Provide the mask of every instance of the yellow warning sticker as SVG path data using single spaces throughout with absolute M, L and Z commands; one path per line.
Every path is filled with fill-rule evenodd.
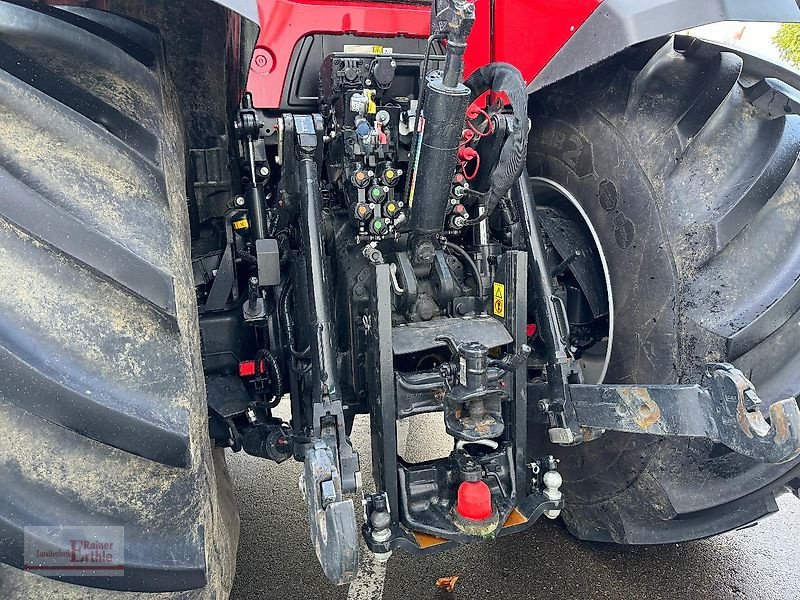
M 367 97 L 367 114 L 375 114 L 377 110 L 376 104 L 374 100 L 375 92 L 374 90 L 364 90 Z
M 393 48 L 380 45 L 354 44 L 345 44 L 343 47 L 343 52 L 347 54 L 365 54 L 388 55 L 393 55 Z
M 496 316 L 503 317 L 505 316 L 505 285 L 498 283 L 494 283 L 493 288 L 493 312 Z

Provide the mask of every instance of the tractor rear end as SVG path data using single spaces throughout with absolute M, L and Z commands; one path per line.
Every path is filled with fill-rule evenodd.
M 47 438 L 83 453 L 59 466 L 27 447 L 3 453 L 4 481 L 12 489 L 0 511 L 10 541 L 0 549 L 4 563 L 48 576 L 44 593 L 55 593 L 63 581 L 107 589 L 225 594 L 230 584 L 237 526 L 224 465 L 225 448 L 278 462 L 300 460 L 310 537 L 324 573 L 335 584 L 349 583 L 358 572 L 360 539 L 382 560 L 399 550 L 423 554 L 521 532 L 541 518 L 561 517 L 579 538 L 625 543 L 673 542 L 721 533 L 774 513 L 774 496 L 799 483 L 800 426 L 791 332 L 799 309 L 796 218 L 799 77 L 740 53 L 684 37 L 647 37 L 618 48 L 601 47 L 591 65 L 563 60 L 607 15 L 591 1 L 557 14 L 540 51 L 524 49 L 508 5 L 445 0 L 430 5 L 260 2 L 261 33 L 257 43 L 253 7 L 209 5 L 193 17 L 121 2 L 127 14 L 160 25 L 167 34 L 166 56 L 154 27 L 95 9 L 3 2 L 2 102 L 14 135 L 1 134 L 6 191 L 0 214 L 10 234 L 2 255 L 31 267 L 30 277 L 5 277 L 13 307 L 0 334 L 1 406 L 16 432 L 45 427 Z M 123 528 L 127 553 L 120 577 L 70 573 L 19 552 L 30 540 L 56 548 L 65 542 L 45 529 L 67 524 Z M 423 413 L 439 413 L 453 449 L 443 458 L 413 464 L 398 453 L 398 422 Z M 98 473 L 99 504 L 76 495 L 67 508 L 32 502 L 47 490 L 71 491 L 86 465 Z M 361 462 L 349 439 L 356 415 L 370 415 L 373 490 L 362 489 Z M 202 23 L 217 60 L 200 65 L 183 44 Z M 11 596 L 31 583 L 5 566 Z M 32 304 L 18 302 L 22 288 L 37 291 Z M 187 175 L 181 158 L 184 135 L 190 141 Z M 290 403 L 291 419 L 277 417 L 280 402 Z M 608 13 L 623 19 L 617 2 L 609 1 Z M 50 37 L 30 50 L 43 26 Z M 744 158 L 732 140 L 754 148 Z

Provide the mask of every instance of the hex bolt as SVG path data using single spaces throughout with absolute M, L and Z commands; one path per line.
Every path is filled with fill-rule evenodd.
M 245 197 L 241 196 L 237 196 L 234 200 L 234 204 L 238 207 L 244 207 L 246 203 Z

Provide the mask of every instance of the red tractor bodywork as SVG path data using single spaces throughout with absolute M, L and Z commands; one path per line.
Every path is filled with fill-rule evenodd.
M 427 38 L 430 31 L 430 5 L 398 4 L 383 2 L 333 2 L 314 0 L 258 0 L 261 31 L 251 67 L 248 87 L 258 108 L 278 108 L 294 48 L 305 35 L 316 33 L 351 34 L 372 37 L 396 37 Z M 476 68 L 493 61 L 508 62 L 518 67 L 529 83 L 600 4 L 603 0 L 507 0 L 496 3 L 492 0 L 476 0 L 476 25 L 470 37 L 466 58 L 467 75 Z M 520 41 L 527 42 L 521 48 Z

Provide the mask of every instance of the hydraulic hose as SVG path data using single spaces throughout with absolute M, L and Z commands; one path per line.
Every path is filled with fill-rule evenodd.
M 409 381 L 402 376 L 398 374 L 397 379 L 397 385 L 404 390 L 411 392 L 428 392 L 444 388 L 446 384 L 444 380 L 440 379 L 433 381 L 429 381 L 418 383 L 414 383 Z
M 280 315 L 283 321 L 284 330 L 286 335 L 288 345 L 291 355 L 295 358 L 305 358 L 310 352 L 310 346 L 301 352 L 295 349 L 294 323 L 289 306 L 289 297 L 294 287 L 294 282 L 290 279 L 283 288 L 279 301 Z
M 278 362 L 274 354 L 267 350 L 263 350 L 260 357 L 265 363 L 270 372 L 270 376 L 272 383 L 272 388 L 273 400 L 269 404 L 270 408 L 274 408 L 280 401 L 283 395 L 283 380 Z
M 492 173 L 490 187 L 486 194 L 486 215 L 490 214 L 501 200 L 508 192 L 521 175 L 526 163 L 528 134 L 528 97 L 524 80 L 519 70 L 509 63 L 490 63 L 475 71 L 464 84 L 471 90 L 471 102 L 475 101 L 483 94 L 488 91 L 505 93 L 510 101 L 513 112 L 513 132 L 503 145 L 498 163 Z

